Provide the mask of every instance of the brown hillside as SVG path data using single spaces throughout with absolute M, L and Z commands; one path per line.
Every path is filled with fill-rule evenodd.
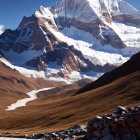
M 29 103 L 28 106 L 20 108 L 14 111 L 10 111 L 6 112 L 1 110 L 0 113 L 0 131 L 22 131 L 31 133 L 40 132 L 44 132 L 58 130 L 72 126 L 78 123 L 85 124 L 87 121 L 92 119 L 95 115 L 102 115 L 113 111 L 114 107 L 120 105 L 125 106 L 127 105 L 132 106 L 137 105 L 140 101 L 140 71 L 131 74 L 117 80 L 109 84 L 104 86 L 87 92 L 76 96 L 71 96 L 77 91 L 72 91 L 71 94 L 47 95 L 49 96 L 43 97 L 41 96 L 39 99 Z
M 27 96 L 25 93 L 30 91 L 34 89 L 39 89 L 45 87 L 55 87 L 64 85 L 64 83 L 53 82 L 41 79 L 28 78 L 19 73 L 19 72 L 8 67 L 4 64 L 0 62 L 0 110 L 4 109 L 6 106 L 11 104 L 12 103 L 13 103 L 19 99 L 21 99 Z
M 76 94 L 78 94 L 94 89 L 105 85 L 110 83 L 115 80 L 122 77 L 137 71 L 140 70 L 140 52 L 132 56 L 132 58 L 121 66 L 115 69 L 110 72 L 108 72 L 106 73 L 97 80 L 95 82 L 91 82 L 93 83 L 87 85 L 78 91 Z

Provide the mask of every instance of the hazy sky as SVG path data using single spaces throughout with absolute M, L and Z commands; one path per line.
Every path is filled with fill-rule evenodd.
M 29 16 L 33 14 L 36 10 L 38 10 L 41 5 L 46 7 L 49 6 L 53 5 L 56 2 L 62 0 L 0 0 L 0 34 L 3 27 L 5 28 L 3 29 L 8 28 L 15 29 L 19 24 L 23 16 Z M 136 8 L 140 10 L 140 0 L 124 0 L 126 1 L 132 5 Z

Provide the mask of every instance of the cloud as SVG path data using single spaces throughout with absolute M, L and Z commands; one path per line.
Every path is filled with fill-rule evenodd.
M 3 30 L 4 26 L 2 25 L 0 25 L 0 34 L 4 33 L 3 32 Z

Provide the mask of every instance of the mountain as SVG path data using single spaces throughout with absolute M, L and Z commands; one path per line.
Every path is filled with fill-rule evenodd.
M 44 91 L 39 93 L 39 98 L 33 102 L 29 102 L 28 106 L 19 108 L 14 111 L 10 111 L 5 112 L 4 110 L 0 110 L 0 132 L 8 131 L 13 132 L 22 132 L 22 134 L 28 133 L 28 134 L 44 132 L 51 132 L 67 128 L 77 124 L 86 124 L 88 120 L 92 119 L 95 115 L 103 115 L 113 111 L 115 106 L 133 106 L 137 105 L 140 101 L 140 67 L 136 68 L 134 61 L 138 58 L 139 54 L 133 56 L 130 61 L 126 62 L 123 67 L 127 67 L 128 72 L 128 68 L 133 68 L 122 77 L 118 77 L 117 79 L 110 83 L 105 85 L 98 88 L 87 91 L 82 94 L 74 95 L 78 91 L 73 89 L 72 85 L 70 91 L 66 91 L 64 86 L 64 91 L 58 88 L 60 90 L 59 94 L 50 94 L 50 91 Z
M 35 12 L 32 16 L 23 18 L 17 29 L 13 30 L 7 29 L 0 37 L 0 103 L 0 134 L 6 131 L 28 133 L 48 132 L 67 128 L 79 123 L 84 124 L 94 116 L 97 115 L 101 115 L 113 111 L 114 106 L 126 105 L 133 106 L 140 102 L 140 66 L 139 62 L 140 58 L 140 11 L 139 11 L 127 3 L 122 0 L 64 0 L 49 9 L 41 6 L 39 10 Z M 36 100 L 28 102 L 26 106 L 18 108 L 14 110 L 5 110 L 9 105 L 15 103 L 18 99 L 22 99 L 27 97 L 26 93 L 32 93 L 36 89 L 41 92 L 35 92 Z M 78 88 L 83 86 L 90 81 L 95 81 L 80 90 Z M 53 86 L 54 88 L 47 91 L 39 89 Z
M 31 16 L 29 17 L 24 17 L 16 30 L 12 30 L 8 29 L 0 36 L 0 52 L 1 56 L 9 61 L 8 66 L 15 69 L 25 76 L 27 77 L 42 78 L 54 81 L 61 82 L 65 82 L 66 84 L 70 84 L 76 81 L 80 80 L 84 78 L 88 78 L 95 80 L 100 77 L 104 73 L 110 71 L 115 68 L 127 61 L 133 54 L 140 51 L 140 12 L 133 7 L 127 3 L 121 0 L 95 0 L 94 2 L 91 0 L 63 0 L 62 2 L 58 3 L 54 7 L 48 8 L 42 7 Z
M 95 82 L 91 82 L 93 83 L 87 85 L 78 91 L 77 94 L 89 91 L 90 90 L 92 90 L 99 87 L 103 86 L 107 84 L 109 84 L 114 81 L 120 78 L 135 72 L 140 71 L 140 62 L 139 64 L 140 56 L 140 52 L 138 53 L 133 56 L 132 57 L 132 58 L 121 66 L 115 69 L 110 72 L 108 72 L 106 73 L 97 80 Z

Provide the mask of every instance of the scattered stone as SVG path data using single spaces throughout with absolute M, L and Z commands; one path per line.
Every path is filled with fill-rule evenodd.
M 116 108 L 115 106 L 115 110 L 117 113 L 121 113 L 123 111 L 127 111 L 127 109 L 126 108 L 121 106 L 117 106 Z
M 6 132 L 1 134 L 6 135 L 12 134 L 10 132 Z
M 119 106 L 115 107 L 115 112 L 114 112 L 111 114 L 107 114 L 101 117 L 97 116 L 88 122 L 87 127 L 87 131 L 86 136 L 85 136 L 87 140 L 136 140 L 140 139 L 140 105 L 132 108 L 130 107 L 125 107 Z
M 35 139 L 50 140 L 72 140 L 72 139 L 74 140 L 76 136 L 78 136 L 85 135 L 87 131 L 86 128 L 87 127 L 79 124 L 78 125 L 74 125 L 76 126 L 70 128 L 66 130 L 62 130 L 54 132 L 46 133 L 42 133 L 30 135 L 26 135 L 22 136 L 22 138 L 31 139 Z M 13 134 L 20 134 L 20 132 L 16 132 Z M 12 134 L 8 132 L 5 132 L 7 133 L 3 133 L 6 134 Z M 11 137 L 15 137 L 17 136 L 13 136 Z
M 31 139 L 53 140 L 75 140 L 77 136 L 78 137 L 84 135 L 86 140 L 139 140 L 140 138 L 140 105 L 139 105 L 132 108 L 130 107 L 123 107 L 121 106 L 115 107 L 115 112 L 111 113 L 112 114 L 107 114 L 103 116 L 97 116 L 88 122 L 87 127 L 86 127 L 82 125 L 78 124 L 72 127 L 65 130 L 62 130 L 54 132 L 46 133 L 42 133 L 31 135 L 26 135 L 22 136 L 22 138 Z M 1 135 L 7 135 L 11 134 L 10 132 L 6 132 Z M 20 132 L 16 132 L 13 134 L 20 134 Z

